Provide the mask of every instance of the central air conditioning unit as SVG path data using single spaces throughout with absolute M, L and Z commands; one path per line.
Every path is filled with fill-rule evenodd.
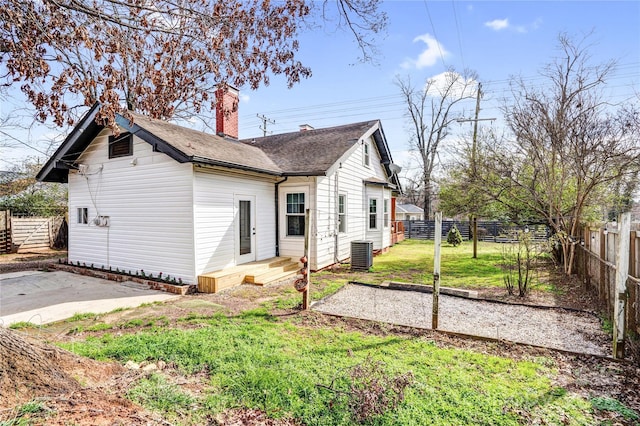
M 356 241 L 351 241 L 351 270 L 369 270 L 373 263 L 373 241 L 367 240 L 360 240 Z

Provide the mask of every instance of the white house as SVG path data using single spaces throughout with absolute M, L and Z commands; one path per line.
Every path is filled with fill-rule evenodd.
M 424 210 L 421 208 L 413 204 L 402 204 L 398 203 L 396 206 L 396 220 L 424 220 Z
M 237 140 L 237 111 L 218 115 L 216 136 L 133 113 L 134 122 L 118 116 L 119 136 L 95 121 L 100 105 L 94 105 L 72 131 L 39 173 L 38 180 L 69 183 L 69 260 L 114 268 L 180 277 L 185 283 L 195 283 L 200 275 L 278 256 L 298 259 L 304 252 L 305 209 L 311 211 L 310 268 L 317 270 L 349 258 L 351 240 L 373 240 L 374 251 L 390 247 L 393 195 L 400 188 L 381 123 L 377 120 L 315 130 L 306 125 L 301 131 L 247 140 Z M 237 91 L 228 90 L 218 98 L 237 96 Z

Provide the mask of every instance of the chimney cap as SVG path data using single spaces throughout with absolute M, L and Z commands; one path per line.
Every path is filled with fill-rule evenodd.
M 216 91 L 223 90 L 227 92 L 229 92 L 235 95 L 239 95 L 239 89 L 227 83 L 218 83 L 215 85 Z
M 299 127 L 301 132 L 312 130 L 314 130 L 314 127 L 308 124 L 300 124 Z

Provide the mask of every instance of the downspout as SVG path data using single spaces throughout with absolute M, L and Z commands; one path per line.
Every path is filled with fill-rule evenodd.
M 279 238 L 279 185 L 289 180 L 287 175 L 284 179 L 275 183 L 275 237 L 276 235 L 275 244 L 275 254 L 277 258 L 280 255 Z
M 334 264 L 339 262 L 339 225 L 339 197 L 338 178 L 339 170 L 336 170 L 335 174 L 334 191 L 334 217 L 333 221 L 334 225 Z

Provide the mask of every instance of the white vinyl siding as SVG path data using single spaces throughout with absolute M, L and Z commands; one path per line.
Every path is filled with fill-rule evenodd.
M 193 173 L 191 164 L 180 164 L 162 153 L 154 153 L 150 144 L 133 137 L 133 156 L 109 159 L 108 141 L 110 133 L 105 130 L 91 143 L 77 162 L 84 165 L 82 174 L 77 171 L 69 173 L 69 208 L 88 206 L 88 224 L 79 224 L 75 222 L 69 223 L 69 259 L 95 265 L 134 271 L 144 270 L 147 275 L 161 273 L 182 279 L 186 284 L 195 282 L 193 263 L 192 191 Z M 108 216 L 108 226 L 98 226 L 94 220 L 99 216 Z
M 275 223 L 274 182 L 270 179 L 263 179 L 245 175 L 203 170 L 195 171 L 194 202 L 195 249 L 196 275 L 216 271 L 236 264 L 236 240 L 235 218 L 238 212 L 234 197 L 244 195 L 255 196 L 256 211 L 255 226 L 255 243 L 256 261 L 275 256 Z
M 371 196 L 382 200 L 391 198 L 391 191 L 379 185 L 365 185 L 364 181 L 371 178 L 387 179 L 375 145 L 371 138 L 365 138 L 363 142 L 369 144 L 370 166 L 364 167 L 364 144 L 357 143 L 339 162 L 327 177 L 317 177 L 317 196 L 311 199 L 311 208 L 313 212 L 317 202 L 317 219 L 313 223 L 315 240 L 312 244 L 312 251 L 315 247 L 317 254 L 316 264 L 311 268 L 318 269 L 349 258 L 351 254 L 351 241 L 367 239 L 373 240 L 375 250 L 390 246 L 390 229 L 381 229 L 382 215 L 378 218 L 379 229 L 369 232 L 368 227 L 368 201 Z M 339 221 L 341 216 L 340 211 L 340 197 L 345 194 L 345 204 L 346 232 L 341 232 Z M 382 212 L 379 200 L 378 210 Z

